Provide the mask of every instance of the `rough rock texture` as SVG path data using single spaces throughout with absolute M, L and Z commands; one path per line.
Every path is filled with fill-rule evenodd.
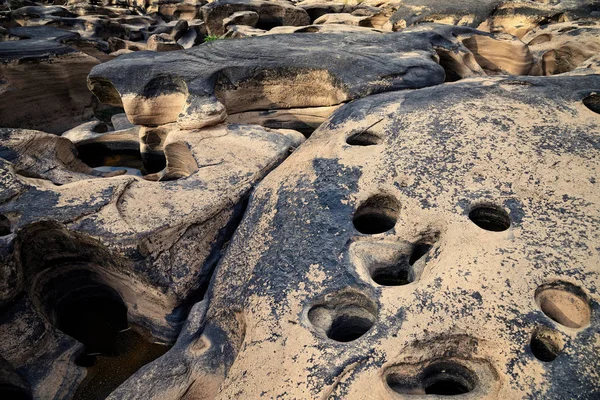
M 535 59 L 531 72 L 532 75 L 553 75 L 571 71 L 582 65 L 589 59 L 599 54 L 600 50 L 600 25 L 597 21 L 584 20 L 554 24 L 533 30 L 522 38 L 529 46 Z
M 93 97 L 86 87 L 86 78 L 92 67 L 100 63 L 97 59 L 82 52 L 73 47 L 62 43 L 68 40 L 76 41 L 79 35 L 54 28 L 39 26 L 41 27 L 22 27 L 9 29 L 9 34 L 18 40 L 0 41 L 0 95 L 1 99 L 0 116 L 0 127 L 16 127 L 39 129 L 54 133 L 60 133 L 90 119 L 93 114 Z
M 352 33 L 319 35 L 316 42 L 311 35 L 302 34 L 261 36 L 232 41 L 216 41 L 182 52 L 161 54 L 142 52 L 127 55 L 100 65 L 93 69 L 89 76 L 89 87 L 103 103 L 124 107 L 130 121 L 135 124 L 155 126 L 176 122 L 182 129 L 195 129 L 221 122 L 228 114 L 256 110 L 331 106 L 375 93 L 440 84 L 445 80 L 444 68 L 437 63 L 441 52 L 445 64 L 451 64 L 452 73 L 458 76 L 484 75 L 486 70 L 498 72 L 525 73 L 531 66 L 531 56 L 523 43 L 513 38 L 497 38 L 474 29 L 433 25 L 426 29 L 382 35 Z M 485 56 L 486 63 L 480 67 L 476 60 L 479 53 Z M 511 54 L 511 59 L 506 60 L 506 52 Z M 494 52 L 497 46 L 501 53 Z
M 215 35 L 221 35 L 225 33 L 223 21 L 235 13 L 242 11 L 251 11 L 256 12 L 259 16 L 257 27 L 261 29 L 269 29 L 275 26 L 288 25 L 297 26 L 308 25 L 310 21 L 308 14 L 302 9 L 285 0 L 272 1 L 258 0 L 215 0 L 206 5 L 201 8 L 203 18 L 207 23 L 207 29 L 210 34 Z
M 3 261 L 0 276 L 12 282 L 0 291 L 2 303 L 11 305 L 3 310 L 0 331 L 4 339 L 0 345 L 0 353 L 27 378 L 36 398 L 70 398 L 86 372 L 72 362 L 81 352 L 81 345 L 57 330 L 60 300 L 81 285 L 93 287 L 109 286 L 112 294 L 126 306 L 128 321 L 148 331 L 153 337 L 167 341 L 174 340 L 193 300 L 202 297 L 222 247 L 240 218 L 246 198 L 252 186 L 305 139 L 300 133 L 288 131 L 272 131 L 249 125 L 222 125 L 200 132 L 171 130 L 162 143 L 166 167 L 160 172 L 146 176 L 153 182 L 129 175 L 121 175 L 124 171 L 101 172 L 83 163 L 77 156 L 91 164 L 120 166 L 131 160 L 132 151 L 139 153 L 140 145 L 134 134 L 119 131 L 77 142 L 76 148 L 68 139 L 36 131 L 1 129 L 0 163 L 2 174 L 0 216 L 9 224 L 0 237 Z M 30 314 L 27 324 L 16 323 L 25 311 Z
M 600 197 L 597 180 L 600 164 L 598 75 L 570 77 L 529 78 L 476 78 L 430 88 L 371 96 L 340 108 L 306 143 L 258 186 L 244 219 L 221 262 L 206 299 L 191 310 L 188 323 L 174 348 L 156 362 L 146 366 L 112 394 L 111 399 L 246 398 L 292 398 L 397 399 L 406 395 L 471 393 L 464 398 L 598 399 L 600 370 L 598 331 L 600 327 L 598 233 Z

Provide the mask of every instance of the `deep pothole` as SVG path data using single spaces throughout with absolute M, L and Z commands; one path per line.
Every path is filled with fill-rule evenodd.
M 84 350 L 75 360 L 76 364 L 87 369 L 87 374 L 75 392 L 74 399 L 87 400 L 103 399 L 140 368 L 165 353 L 170 347 L 151 341 L 149 333 L 139 327 L 129 323 L 126 305 L 118 292 L 103 282 L 96 273 L 85 269 L 71 269 L 45 280 L 39 295 L 48 317 L 55 327 L 84 345 Z
M 451 361 L 438 361 L 431 364 L 415 375 L 401 371 L 393 372 L 388 374 L 385 379 L 388 386 L 396 393 L 407 395 L 432 395 L 451 396 L 464 394 L 472 392 L 477 386 L 478 382 L 476 374 L 468 368 L 459 363 Z
M 509 229 L 511 225 L 511 221 L 507 212 L 501 207 L 493 205 L 481 205 L 473 208 L 469 213 L 469 219 L 476 225 L 482 229 L 495 232 L 500 232 Z
M 544 327 L 539 327 L 533 332 L 530 343 L 530 349 L 535 358 L 543 362 L 550 362 L 556 359 L 562 350 L 564 345 L 559 333 L 555 330 Z
M 434 245 L 427 243 L 418 243 L 409 247 L 404 251 L 400 250 L 393 259 L 382 262 L 373 262 L 368 267 L 372 278 L 375 283 L 384 286 L 399 286 L 408 284 L 415 281 L 420 273 L 413 268 L 416 262 L 424 257 Z
M 400 203 L 395 197 L 383 194 L 379 194 L 369 198 L 360 205 L 354 214 L 353 223 L 357 231 L 364 234 L 377 234 L 386 232 L 394 228 L 400 211 Z
M 11 222 L 9 218 L 2 214 L 0 214 L 0 237 L 9 235 L 11 232 Z
M 116 149 L 100 142 L 88 142 L 84 141 L 76 145 L 79 157 L 85 164 L 98 171 L 103 172 L 113 172 L 125 170 L 128 175 L 142 176 L 152 172 L 153 168 L 148 168 L 148 163 L 144 164 L 139 148 L 129 148 L 125 147 Z M 162 169 L 159 164 L 156 168 Z
M 476 387 L 477 379 L 474 373 L 469 369 L 460 364 L 452 362 L 436 362 L 426 368 L 416 376 L 411 377 L 396 373 L 389 374 L 386 378 L 386 382 L 391 389 L 397 393 L 413 395 L 429 394 L 449 396 L 463 394 L 471 392 Z
M 600 95 L 594 93 L 586 97 L 582 100 L 583 104 L 590 110 L 595 113 L 600 114 Z
M 377 315 L 377 308 L 374 302 L 362 294 L 354 292 L 346 292 L 327 296 L 328 298 L 310 308 L 308 312 L 308 319 L 313 326 L 323 335 L 332 340 L 339 342 L 350 342 L 358 339 L 367 333 L 375 323 Z

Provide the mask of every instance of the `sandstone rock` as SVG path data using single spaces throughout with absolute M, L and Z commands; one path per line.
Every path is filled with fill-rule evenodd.
M 527 42 L 535 58 L 535 64 L 531 71 L 531 75 L 553 75 L 572 71 L 600 52 L 600 22 L 589 21 L 577 21 L 554 24 L 543 29 L 535 29 L 524 36 L 523 40 Z
M 371 27 L 370 21 L 370 17 L 362 16 L 356 16 L 351 14 L 343 13 L 337 14 L 325 14 L 315 20 L 313 24 L 343 24 L 347 25 L 356 26 Z
M 326 120 L 340 106 L 329 106 L 327 107 L 316 107 L 297 109 L 286 109 L 263 111 L 251 111 L 233 114 L 227 116 L 227 123 L 255 124 L 274 129 L 291 129 L 302 133 L 308 136 Z
M 246 214 L 216 272 L 206 298 L 191 310 L 187 325 L 175 346 L 164 357 L 146 366 L 113 393 L 111 399 L 343 398 L 348 399 L 412 397 L 419 394 L 444 395 L 469 393 L 464 398 L 598 398 L 597 376 L 600 372 L 598 328 L 600 270 L 594 248 L 599 241 L 600 199 L 596 178 L 600 157 L 598 144 L 600 101 L 592 88 L 600 87 L 598 75 L 569 77 L 475 78 L 452 84 L 370 96 L 339 108 L 298 151 L 262 181 L 253 195 Z
M 149 37 L 147 42 L 147 46 L 148 50 L 159 52 L 164 52 L 180 50 L 184 48 L 179 44 L 169 35 L 164 33 L 162 34 L 156 34 Z
M 93 138 L 100 136 L 109 131 L 112 130 L 106 123 L 96 120 L 82 124 L 61 134 L 61 136 L 66 138 L 73 142 L 75 142 Z
M 230 25 L 243 25 L 248 26 L 255 27 L 258 22 L 259 18 L 258 12 L 250 11 L 241 11 L 233 13 L 230 17 L 223 19 L 223 28 L 227 29 Z
M 379 92 L 435 85 L 444 81 L 444 70 L 436 61 L 438 53 L 442 52 L 448 56 L 462 52 L 466 55 L 474 56 L 457 38 L 502 48 L 501 59 L 507 49 L 518 50 L 514 59 L 494 64 L 500 71 L 511 72 L 507 65 L 514 64 L 520 66 L 514 70 L 528 70 L 531 61 L 525 45 L 519 41 L 506 39 L 496 40 L 491 35 L 471 29 L 448 26 L 433 26 L 428 29 L 383 35 L 365 34 L 321 34 L 317 42 L 309 35 L 264 36 L 237 40 L 220 40 L 174 54 L 136 53 L 99 65 L 89 74 L 89 86 L 102 103 L 124 107 L 130 121 L 137 125 L 156 126 L 176 122 L 183 129 L 196 129 L 223 121 L 227 113 L 236 113 L 255 110 L 333 106 L 343 102 Z M 460 64 L 464 70 L 476 75 L 484 75 L 484 70 L 474 61 L 468 65 Z M 495 52 L 491 49 L 485 53 L 489 56 Z M 152 70 L 151 74 L 138 72 Z M 476 36 L 490 37 L 479 40 Z
M 430 22 L 476 27 L 480 29 L 495 33 L 509 33 L 520 38 L 528 31 L 548 22 L 584 18 L 594 12 L 598 13 L 598 6 L 594 0 L 531 1 L 483 0 L 452 0 L 441 3 L 435 0 L 408 0 L 402 2 L 398 9 L 391 17 L 385 28 L 389 30 L 397 31 L 413 25 Z
M 351 32 L 360 33 L 382 33 L 382 31 L 372 28 L 342 24 L 321 24 L 319 25 L 310 25 L 302 27 L 294 27 L 290 26 L 280 27 L 276 27 L 264 33 L 265 35 L 299 33 L 345 33 Z
M 261 29 L 253 28 L 249 26 L 245 25 L 231 25 L 227 27 L 227 32 L 221 37 L 224 39 L 236 39 L 249 37 L 256 36 L 260 36 L 264 34 L 268 34 L 268 32 Z
M 167 167 L 156 175 L 157 182 L 130 175 L 113 176 L 84 164 L 77 156 L 91 164 L 100 154 L 118 168 L 128 161 L 128 152 L 140 149 L 136 135 L 119 131 L 77 142 L 75 146 L 66 138 L 34 131 L 0 130 L 3 147 L 0 160 L 2 175 L 0 215 L 9 221 L 9 235 L 0 236 L 0 257 L 10 261 L 0 267 L 0 289 L 11 276 L 4 273 L 4 265 L 13 265 L 17 272 L 13 285 L 19 295 L 0 315 L 0 333 L 4 339 L 0 345 L 3 357 L 23 374 L 36 398 L 71 398 L 82 381 L 89 386 L 84 368 L 74 364 L 76 359 L 80 366 L 83 346 L 60 332 L 69 318 L 81 318 L 67 310 L 89 304 L 96 297 L 115 306 L 117 310 L 112 318 L 121 318 L 120 326 L 133 325 L 136 331 L 151 333 L 155 340 L 174 341 L 193 299 L 202 297 L 223 245 L 238 222 L 249 192 L 256 183 L 300 144 L 300 133 L 272 131 L 249 125 L 221 125 L 201 132 L 170 131 L 162 144 Z M 117 377 L 124 378 L 122 370 L 115 370 Z M 108 386 L 106 394 L 115 387 Z
M 86 86 L 86 77 L 93 66 L 100 63 L 97 59 L 62 43 L 70 39 L 76 41 L 79 35 L 48 27 L 41 26 L 9 29 L 10 34 L 21 39 L 0 42 L 0 102 L 0 127 L 19 127 L 35 129 L 43 129 L 48 132 L 61 133 L 90 119 L 93 114 L 94 101 Z
M 593 0 L 560 0 L 562 1 L 533 2 L 527 1 L 507 2 L 503 2 L 485 22 L 483 22 L 479 28 L 491 32 L 503 32 L 511 34 L 521 38 L 528 32 L 538 27 L 551 23 L 562 22 L 596 16 L 600 16 L 600 10 L 597 3 Z
M 203 19 L 206 23 L 207 29 L 209 34 L 219 36 L 224 34 L 223 20 L 240 11 L 251 11 L 255 12 L 260 16 L 257 25 L 259 29 L 269 29 L 276 26 L 287 25 L 297 26 L 308 25 L 310 22 L 308 15 L 303 9 L 296 7 L 290 2 L 286 0 L 271 1 L 257 0 L 216 0 L 206 5 L 201 8 Z

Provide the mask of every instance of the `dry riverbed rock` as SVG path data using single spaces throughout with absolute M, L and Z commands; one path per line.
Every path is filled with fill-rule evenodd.
M 1 304 L 5 305 L 0 320 L 0 354 L 28 381 L 35 398 L 71 398 L 76 390 L 105 390 L 106 395 L 139 367 L 164 352 L 168 347 L 156 348 L 152 341 L 171 342 L 176 338 L 191 304 L 202 297 L 222 248 L 240 219 L 250 190 L 266 174 L 283 160 L 305 138 L 297 132 L 268 130 L 252 125 L 220 125 L 200 132 L 171 130 L 161 143 L 165 169 L 141 178 L 147 172 L 140 153 L 140 143 L 134 130 L 109 132 L 99 137 L 77 140 L 75 145 L 67 138 L 36 131 L 1 129 L 0 163 L 2 175 L 0 214 Z M 84 327 L 106 312 L 111 328 L 95 327 L 103 335 L 115 335 L 115 343 L 90 336 Z M 85 373 L 86 360 L 97 352 L 104 354 L 116 351 L 115 360 L 102 356 L 97 362 L 100 366 Z M 120 360 L 119 350 L 107 350 L 105 341 L 120 347 L 124 339 L 145 345 L 126 346 L 128 359 Z M 94 389 L 113 367 L 118 370 L 105 386 Z M 123 173 L 136 169 L 138 176 Z M 66 332 L 84 344 L 79 343 L 61 332 Z M 135 327 L 129 334 L 127 325 Z M 101 377 L 89 380 L 89 375 Z
M 144 52 L 129 54 L 97 66 L 89 75 L 89 87 L 102 103 L 123 107 L 130 121 L 135 124 L 153 126 L 175 123 L 182 129 L 197 129 L 220 122 L 228 115 L 252 111 L 335 106 L 354 99 L 381 92 L 438 85 L 448 78 L 454 80 L 469 76 L 504 73 L 525 74 L 531 69 L 532 58 L 526 45 L 508 34 L 499 37 L 469 28 L 444 25 L 428 25 L 403 32 L 383 34 L 351 32 L 321 34 L 316 37 L 310 34 L 268 35 L 231 41 L 219 40 L 185 51 L 161 54 Z
M 511 399 L 534 398 L 557 399 L 598 399 L 600 310 L 598 254 L 600 206 L 597 178 L 600 167 L 600 78 L 591 76 L 536 78 L 474 78 L 442 86 L 370 96 L 339 108 L 296 153 L 260 183 L 251 199 L 246 214 L 217 270 L 206 299 L 193 308 L 178 343 L 163 357 L 143 368 L 112 394 L 111 399 L 170 399 L 293 398 L 394 399 L 468 393 L 468 398 Z

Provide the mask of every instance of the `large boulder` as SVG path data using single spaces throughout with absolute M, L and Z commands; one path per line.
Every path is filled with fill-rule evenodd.
M 489 71 L 493 73 L 526 73 L 531 66 L 531 57 L 525 44 L 511 37 L 497 37 L 471 28 L 432 25 L 408 32 L 380 34 L 347 32 L 314 36 L 309 34 L 269 35 L 233 40 L 217 40 L 191 49 L 169 54 L 139 52 L 123 56 L 95 67 L 89 75 L 89 86 L 101 102 L 116 106 L 123 106 L 131 122 L 138 125 L 156 126 L 175 122 L 183 129 L 195 129 L 221 122 L 227 115 L 248 111 L 333 106 L 375 93 L 436 85 L 444 82 L 447 72 L 457 77 L 485 75 Z
M 194 307 L 176 346 L 160 359 L 144 367 L 111 395 L 110 399 L 214 399 L 297 398 L 392 399 L 425 395 L 469 394 L 464 398 L 509 399 L 528 398 L 593 400 L 599 397 L 600 345 L 596 335 L 600 327 L 600 275 L 597 245 L 600 240 L 600 193 L 596 176 L 600 166 L 600 76 L 472 78 L 461 82 L 416 90 L 372 95 L 339 108 L 304 145 L 256 187 L 245 217 L 217 269 L 206 298 Z
M 237 12 L 244 11 L 251 11 L 256 12 L 259 16 L 257 27 L 261 29 L 270 29 L 276 26 L 288 25 L 297 26 L 308 25 L 310 22 L 310 18 L 304 9 L 295 6 L 290 2 L 286 0 L 269 1 L 261 0 L 217 0 L 209 3 L 201 8 L 203 19 L 206 23 L 208 33 L 212 35 L 223 35 L 225 32 L 223 21 Z
M 23 377 L 30 386 L 34 398 L 72 398 L 76 390 L 107 394 L 140 366 L 161 355 L 176 338 L 192 304 L 203 297 L 217 260 L 240 219 L 252 187 L 304 140 L 299 132 L 265 130 L 257 125 L 219 125 L 199 132 L 132 128 L 90 137 L 75 136 L 76 145 L 65 137 L 28 130 L 0 129 L 0 201 L 0 303 L 3 307 L 0 317 L 0 353 Z M 149 147 L 148 152 L 162 153 L 164 169 L 148 174 L 139 149 Z M 129 173 L 137 159 L 138 176 Z
M 38 129 L 53 133 L 61 133 L 90 119 L 93 114 L 94 97 L 87 88 L 86 79 L 91 69 L 99 63 L 98 59 L 76 49 L 79 38 L 79 34 L 44 26 L 12 28 L 8 30 L 14 40 L 0 41 L 0 104 L 0 127 L 8 127 Z

